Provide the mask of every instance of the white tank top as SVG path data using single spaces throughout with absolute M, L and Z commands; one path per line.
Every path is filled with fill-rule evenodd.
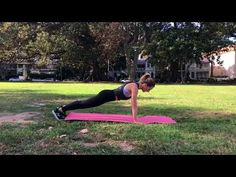
M 125 87 L 123 89 L 123 93 L 126 97 L 130 97 L 131 95 L 130 90 L 129 92 L 128 88 L 126 84 Z

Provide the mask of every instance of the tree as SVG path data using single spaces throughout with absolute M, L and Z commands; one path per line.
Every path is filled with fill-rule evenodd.
M 23 62 L 32 63 L 32 57 L 27 55 L 27 54 L 24 49 L 28 42 L 33 39 L 35 34 L 33 29 L 34 23 L 28 23 L 8 22 L 4 22 L 0 24 L 0 62 L 9 63 L 7 64 L 14 63 L 21 63 Z M 23 75 L 26 79 L 28 76 L 28 69 L 26 65 L 24 63 L 23 68 Z
M 153 32 L 152 37 L 151 36 L 152 41 L 151 46 L 154 52 L 157 59 L 156 63 L 158 64 L 162 63 L 161 65 L 163 70 L 167 70 L 171 74 L 165 79 L 173 82 L 177 81 L 178 77 L 178 70 L 180 69 L 182 71 L 181 66 L 186 65 L 189 67 L 192 63 L 196 63 L 201 64 L 201 60 L 203 59 L 203 54 L 212 52 L 218 49 L 226 46 L 231 43 L 228 38 L 232 35 L 235 30 L 235 25 L 232 23 L 220 23 L 198 22 L 176 22 L 172 23 L 168 22 L 166 23 L 162 22 L 158 30 Z M 186 72 L 184 77 L 182 72 L 181 76 L 182 83 L 186 78 Z
M 155 27 L 158 23 L 137 22 L 136 22 L 125 22 L 121 23 L 123 31 L 125 32 L 125 38 L 128 40 L 124 41 L 123 50 L 127 60 L 127 64 L 129 77 L 130 80 L 135 80 L 136 78 L 136 72 L 138 56 L 144 49 L 148 49 L 148 45 L 149 45 L 152 32 L 154 25 Z

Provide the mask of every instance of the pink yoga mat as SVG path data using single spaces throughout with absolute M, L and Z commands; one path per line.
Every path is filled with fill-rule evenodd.
M 67 121 L 71 120 L 90 121 L 102 121 L 119 122 L 130 123 L 134 123 L 132 116 L 128 115 L 116 114 L 110 114 L 92 113 L 82 113 L 70 112 L 65 119 Z M 140 122 L 146 124 L 158 123 L 165 124 L 174 124 L 177 122 L 170 117 L 166 116 L 144 116 L 138 118 L 138 122 Z

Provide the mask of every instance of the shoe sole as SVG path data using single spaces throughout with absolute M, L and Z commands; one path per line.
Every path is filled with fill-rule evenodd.
M 54 117 L 57 121 L 61 121 L 57 116 L 55 112 L 54 111 L 53 109 L 52 112 L 52 113 Z

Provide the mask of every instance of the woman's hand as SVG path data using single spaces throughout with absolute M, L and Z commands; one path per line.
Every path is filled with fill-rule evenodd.
M 137 118 L 133 118 L 134 123 L 137 124 L 145 124 L 143 123 L 138 121 Z

